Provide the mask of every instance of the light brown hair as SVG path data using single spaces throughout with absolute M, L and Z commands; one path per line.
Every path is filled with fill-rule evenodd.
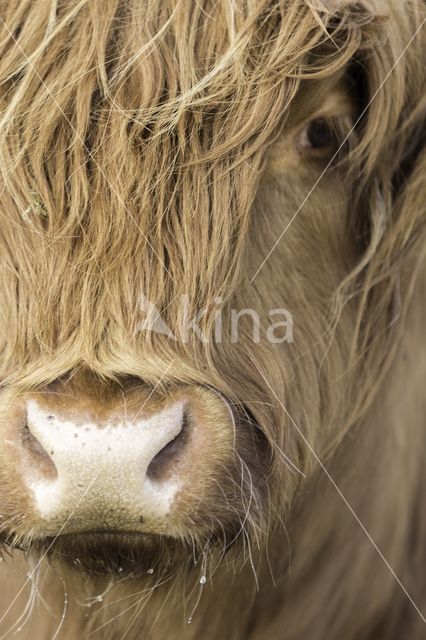
M 212 387 L 237 406 L 242 405 L 264 436 L 269 453 L 265 470 L 270 496 L 254 492 L 245 525 L 264 562 L 265 532 L 269 531 L 280 589 L 297 613 L 279 614 L 281 599 L 266 601 L 244 586 L 236 609 L 252 598 L 256 620 L 247 614 L 244 631 L 231 624 L 230 638 L 279 638 L 276 619 L 288 630 L 288 638 L 312 638 L 313 617 L 300 614 L 304 583 L 318 611 L 322 599 L 310 568 L 333 560 L 331 527 L 333 498 L 318 495 L 321 472 L 311 446 L 322 460 L 333 460 L 333 468 L 366 519 L 383 489 L 383 479 L 359 443 L 371 424 L 371 448 L 389 435 L 378 423 L 378 404 L 390 377 L 406 322 L 423 251 L 425 222 L 425 123 L 423 3 L 416 0 L 341 2 L 288 0 L 251 2 L 159 0 L 25 1 L 2 3 L 0 55 L 0 160 L 1 332 L 0 378 L 4 387 L 35 390 L 81 369 L 111 384 L 135 377 L 164 390 L 184 383 Z M 277 292 L 295 318 L 295 343 L 277 348 L 265 341 L 255 345 L 245 337 L 236 344 L 181 340 L 180 299 L 186 295 L 193 315 L 204 309 L 199 325 L 211 336 L 219 297 L 225 307 L 268 309 L 276 306 Z M 355 116 L 342 127 L 347 143 L 317 184 L 325 164 L 297 155 L 296 168 L 286 177 L 281 170 L 293 134 L 317 108 L 320 92 L 341 82 L 347 86 Z M 410 517 L 418 523 L 423 477 L 418 459 L 408 481 L 402 468 L 392 477 L 400 492 L 395 504 L 404 504 L 405 527 L 396 540 L 382 534 L 380 522 L 388 522 L 389 503 L 372 519 L 384 547 L 405 567 L 418 597 L 425 597 L 409 560 Z M 316 637 L 351 639 L 379 624 L 395 592 L 379 570 L 385 594 L 377 587 L 364 615 L 346 626 L 340 599 L 333 602 Z M 288 554 L 278 547 L 283 523 L 290 515 L 299 539 L 294 581 L 282 584 Z M 155 306 L 178 339 L 139 330 L 141 293 Z M 368 465 L 351 484 L 345 471 L 353 433 L 358 436 L 352 455 Z M 336 560 L 333 573 L 324 572 L 336 589 L 345 563 Z M 413 409 L 412 444 L 420 442 L 418 409 Z M 354 590 L 364 588 L 365 572 L 351 577 Z M 288 231 L 262 266 L 277 237 L 289 222 Z M 335 543 L 346 561 L 350 555 L 338 534 Z M 420 334 L 413 329 L 409 352 L 412 357 Z M 384 446 L 382 463 L 387 469 L 393 453 Z M 227 637 L 219 623 L 211 638 Z M 317 546 L 301 528 L 304 522 L 311 536 L 318 532 Z M 420 560 L 425 560 L 424 543 L 416 542 Z M 368 554 L 360 551 L 360 566 L 366 567 Z M 361 476 L 371 487 L 357 487 Z M 292 218 L 311 189 L 313 194 Z M 353 532 L 354 548 L 363 543 Z M 346 519 L 340 531 L 351 532 Z M 413 639 L 419 627 L 413 616 Z M 311 492 L 304 507 L 303 492 Z

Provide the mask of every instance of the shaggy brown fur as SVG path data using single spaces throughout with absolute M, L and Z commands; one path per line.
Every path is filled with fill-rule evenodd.
M 204 499 L 204 513 L 218 512 L 219 525 L 182 532 L 181 539 L 160 541 L 168 560 L 143 577 L 96 577 L 58 563 L 40 565 L 5 455 L 0 456 L 3 532 L 33 551 L 15 551 L 3 564 L 3 638 L 22 626 L 16 638 L 127 638 L 233 640 L 415 640 L 424 637 L 426 608 L 426 557 L 424 388 L 426 363 L 422 339 L 426 285 L 422 262 L 425 220 L 425 8 L 421 0 L 264 0 L 233 2 L 226 0 L 20 0 L 0 3 L 1 326 L 2 438 L 7 424 L 8 398 L 41 391 L 59 379 L 71 389 L 73 375 L 83 371 L 87 386 L 117 390 L 135 382 L 168 395 L 184 386 L 207 387 L 222 395 L 235 411 L 241 467 L 233 472 L 242 489 L 231 500 L 219 491 L 226 471 L 216 467 L 217 491 Z M 249 319 L 239 342 L 178 338 L 182 335 L 181 296 L 186 295 L 191 316 L 204 310 L 199 326 L 212 335 L 220 297 L 225 320 L 233 307 L 256 309 L 267 325 L 267 310 L 285 306 L 294 317 L 294 343 L 252 342 Z M 178 339 L 139 330 L 141 294 L 155 305 Z M 327 118 L 336 141 L 318 151 L 302 144 L 307 125 L 315 118 Z M 113 541 L 103 540 L 109 554 L 120 553 Z M 78 555 L 71 543 L 68 548 L 78 566 Z M 29 582 L 24 573 L 37 564 Z M 260 432 L 254 452 L 252 434 Z

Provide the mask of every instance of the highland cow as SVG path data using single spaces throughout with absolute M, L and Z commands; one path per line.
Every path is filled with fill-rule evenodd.
M 425 291 L 424 255 L 426 174 L 425 6 L 422 0 L 4 0 L 0 12 L 1 327 L 0 396 L 1 638 L 204 640 L 420 640 L 426 634 Z

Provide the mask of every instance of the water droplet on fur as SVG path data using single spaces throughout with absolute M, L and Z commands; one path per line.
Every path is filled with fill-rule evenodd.
M 123 572 L 123 567 L 119 566 L 121 567 L 118 567 L 117 571 L 120 573 Z
M 76 565 L 80 565 L 81 563 L 80 559 L 79 558 L 75 558 L 73 562 L 75 566 Z
M 103 597 L 102 595 L 98 595 L 97 597 L 96 595 L 96 600 L 97 602 L 101 602 L 103 601 Z
M 192 617 L 190 617 L 189 619 L 188 617 L 187 624 L 191 624 L 192 620 Z
M 199 583 L 202 585 L 206 584 L 207 579 L 205 575 L 204 575 L 200 577 Z
M 154 569 L 152 568 L 148 570 L 147 573 L 151 575 L 154 573 Z

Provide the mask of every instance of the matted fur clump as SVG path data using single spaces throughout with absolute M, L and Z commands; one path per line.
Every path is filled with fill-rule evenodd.
M 33 530 L 16 507 L 17 493 L 0 454 L 5 537 L 24 545 L 37 570 L 14 601 L 28 567 L 16 549 L 2 570 L 11 590 L 4 597 L 3 632 L 20 625 L 22 638 L 195 638 L 241 640 L 420 640 L 425 629 L 426 593 L 425 441 L 424 262 L 426 173 L 425 6 L 421 0 L 241 0 L 21 0 L 2 2 L 0 9 L 0 321 L 0 375 L 3 394 L 37 393 L 56 383 L 125 391 L 136 379 L 146 392 L 175 393 L 183 386 L 205 387 L 224 399 L 233 416 L 240 466 L 233 469 L 234 495 L 220 490 L 227 470 L 216 469 L 217 494 L 205 496 L 200 513 L 223 512 L 177 539 L 151 542 L 163 571 L 98 579 L 55 563 L 46 567 L 32 547 Z M 269 312 L 284 308 L 292 318 L 292 339 L 271 340 Z M 237 339 L 230 329 L 234 310 L 251 309 L 260 320 L 259 339 L 253 339 L 251 314 L 242 316 Z M 146 308 L 159 315 L 171 332 L 145 330 Z M 197 318 L 197 331 L 186 332 L 186 317 Z M 33 608 L 36 600 L 52 608 L 53 615 Z M 139 563 L 137 546 L 128 561 Z M 80 565 L 72 542 L 68 552 Z M 2 415 L 8 411 L 1 395 Z

